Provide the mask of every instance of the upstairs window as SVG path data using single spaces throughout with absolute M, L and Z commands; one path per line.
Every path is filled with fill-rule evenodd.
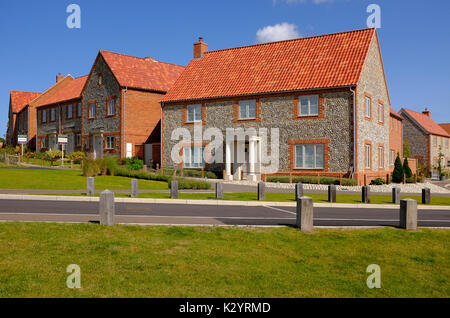
M 73 108 L 72 104 L 69 104 L 67 107 L 67 118 L 70 119 L 73 117 Z
M 365 117 L 367 118 L 371 118 L 371 102 L 372 104 L 371 98 L 366 96 L 365 99 Z
M 384 121 L 384 108 L 383 104 L 379 103 L 378 106 L 378 119 L 379 123 L 383 123 Z
M 436 148 L 437 144 L 437 136 L 433 136 L 433 144 Z
M 389 159 L 390 161 L 390 165 L 393 166 L 395 162 L 395 150 L 390 150 L 390 155 Z
M 371 167 L 371 146 L 370 144 L 366 144 L 365 147 L 365 167 L 366 169 L 370 169 Z
M 115 99 L 109 99 L 107 103 L 107 115 L 110 116 L 114 116 L 115 114 Z
M 77 106 L 77 117 L 81 118 L 82 113 L 81 104 L 82 103 L 78 103 Z
M 47 122 L 47 110 L 43 110 L 42 113 L 42 122 L 45 122 L 43 123 Z
M 187 122 L 201 122 L 202 120 L 202 106 L 201 104 L 198 104 L 194 105 L 188 105 L 187 108 Z
M 204 155 L 204 147 L 196 146 L 198 147 L 184 147 L 183 150 L 183 157 L 184 167 L 187 168 L 202 168 L 205 166 Z
M 55 108 L 51 108 L 50 113 L 50 121 L 54 121 L 56 120 L 55 116 L 56 118 L 56 113 Z
M 295 146 L 295 168 L 300 169 L 324 169 L 324 144 L 300 144 Z
M 90 103 L 89 106 L 89 111 L 88 118 L 91 119 L 95 119 L 96 113 L 96 106 L 95 101 L 94 103 Z
M 242 101 L 239 101 L 239 120 L 240 120 L 256 119 L 256 100 L 246 100 Z
M 378 164 L 379 168 L 383 168 L 384 166 L 384 149 L 383 147 L 379 147 L 378 152 L 379 150 L 378 157 Z
M 310 95 L 308 96 L 300 96 L 299 99 L 299 108 L 298 112 L 299 116 L 317 116 L 318 114 L 318 104 L 319 96 L 317 95 Z

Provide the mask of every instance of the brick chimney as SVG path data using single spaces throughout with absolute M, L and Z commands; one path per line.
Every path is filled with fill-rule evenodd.
M 208 44 L 204 43 L 202 37 L 199 37 L 199 41 L 195 43 L 194 44 L 194 58 L 201 58 L 208 50 Z
M 58 83 L 64 78 L 61 74 L 60 72 L 56 77 L 56 83 Z
M 421 113 L 429 117 L 431 116 L 431 113 L 426 107 L 425 110 Z

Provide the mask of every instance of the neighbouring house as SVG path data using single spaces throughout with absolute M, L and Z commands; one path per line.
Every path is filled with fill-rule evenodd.
M 20 134 L 28 134 L 28 130 L 31 132 L 27 139 L 32 143 L 28 144 L 33 148 L 33 144 L 35 144 L 35 125 L 32 119 L 35 113 L 34 108 L 28 109 L 27 105 L 33 100 L 42 94 L 38 92 L 28 92 L 11 90 L 10 96 L 7 132 L 5 142 L 6 145 L 13 146 L 17 146 L 17 136 Z M 34 126 L 34 135 L 32 127 L 30 131 L 29 125 Z
M 107 154 L 128 157 L 136 156 L 144 160 L 149 167 L 160 163 L 160 126 L 161 110 L 160 101 L 186 67 L 153 60 L 151 57 L 142 58 L 100 50 L 98 54 L 82 91 L 82 123 L 81 128 L 83 149 L 87 152 L 91 152 L 96 158 Z
M 67 135 L 68 142 L 64 149 L 67 153 L 75 151 L 81 151 L 82 147 L 81 140 L 81 114 L 81 91 L 86 81 L 87 76 L 82 76 L 74 79 L 70 74 L 63 78 L 60 74 L 57 77 L 57 83 L 44 93 L 42 98 L 38 102 L 36 106 L 37 110 L 37 121 L 38 127 L 37 131 L 38 139 L 37 150 L 42 152 L 51 149 L 62 149 L 57 143 L 58 135 Z
M 204 168 L 222 173 L 227 180 L 258 180 L 265 175 L 293 175 L 350 176 L 357 179 L 359 184 L 377 177 L 385 178 L 390 171 L 389 162 L 390 136 L 390 102 L 376 29 L 358 30 L 291 40 L 211 51 L 201 38 L 194 45 L 194 58 L 162 100 L 162 165 L 166 167 Z M 239 133 L 220 144 L 223 156 L 219 162 L 209 162 L 208 158 L 217 157 L 215 151 L 208 151 L 208 139 L 196 140 L 183 145 L 171 134 L 179 127 L 185 128 L 193 136 L 194 127 L 201 125 L 202 134 L 209 128 L 217 128 L 225 137 L 227 128 L 254 128 L 256 133 Z M 267 128 L 269 135 L 274 128 L 279 129 L 279 145 L 272 146 L 272 142 L 265 139 L 261 128 Z M 269 154 L 277 154 L 280 160 L 275 170 L 264 164 L 266 149 Z
M 442 123 L 444 124 L 439 124 L 450 136 L 450 123 Z M 447 160 L 446 167 L 450 167 L 450 156 L 446 158 L 448 159 Z
M 390 171 L 394 171 L 394 166 L 395 160 L 398 154 L 403 159 L 403 130 L 402 123 L 403 119 L 394 109 L 390 108 L 389 126 L 390 128 L 389 137 L 389 165 Z
M 450 134 L 442 127 L 435 122 L 431 117 L 431 113 L 427 108 L 421 113 L 404 108 L 402 108 L 399 113 L 403 118 L 403 139 L 408 142 L 411 150 L 411 156 L 418 160 L 419 165 L 435 169 L 438 165 L 439 153 L 443 154 L 441 163 L 442 167 L 447 167 L 450 159 L 450 150 L 449 146 Z

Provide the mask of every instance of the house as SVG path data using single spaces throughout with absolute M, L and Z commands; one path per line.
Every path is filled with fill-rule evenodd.
M 265 175 L 291 175 L 352 176 L 361 184 L 374 178 L 385 177 L 390 172 L 389 161 L 390 137 L 390 102 L 376 29 L 364 29 L 311 37 L 211 51 L 201 38 L 194 45 L 194 58 L 162 100 L 162 165 L 166 167 L 204 168 L 222 173 L 227 180 L 258 180 Z M 172 135 L 181 127 L 192 135 L 200 124 L 202 135 L 210 128 L 219 130 L 227 139 L 216 149 L 210 151 L 208 138 L 183 144 Z M 265 138 L 262 127 L 273 133 L 279 132 L 278 144 L 274 144 Z M 238 132 L 231 139 L 227 134 L 227 128 L 254 130 L 248 135 Z M 266 148 L 269 155 L 278 158 L 276 168 L 267 164 Z M 224 153 L 221 159 L 215 152 Z M 210 163 L 210 158 L 220 159 Z
M 32 92 L 18 91 L 12 90 L 10 93 L 10 97 L 8 118 L 9 118 L 8 122 L 6 138 L 5 143 L 6 145 L 15 146 L 17 145 L 17 136 L 20 134 L 28 134 L 24 131 L 29 131 L 29 125 L 33 125 L 33 121 L 28 119 L 33 117 L 34 109 L 29 110 L 27 107 L 28 103 L 30 102 L 40 95 L 42 94 L 37 92 Z M 31 147 L 35 142 L 35 134 L 31 133 L 28 137 Z M 22 115 L 18 116 L 19 112 Z
M 435 168 L 438 166 L 439 154 L 442 153 L 443 155 L 441 163 L 442 167 L 447 167 L 450 159 L 450 151 L 449 144 L 450 134 L 442 127 L 435 122 L 431 117 L 431 113 L 427 108 L 421 113 L 404 108 L 402 108 L 399 113 L 403 118 L 403 139 L 408 142 L 411 150 L 411 157 L 418 159 L 419 164 L 426 167 Z
M 151 57 L 142 58 L 100 50 L 82 90 L 82 122 L 81 126 L 83 150 L 92 153 L 96 157 L 101 157 L 106 154 L 120 155 L 122 157 L 130 157 L 135 156 L 144 159 L 147 165 L 155 165 L 160 162 L 160 122 L 161 114 L 160 101 L 164 95 L 186 67 L 153 60 Z
M 390 171 L 393 171 L 394 169 L 395 160 L 398 154 L 403 159 L 403 122 L 402 124 L 403 119 L 394 109 L 390 108 L 389 125 L 390 132 L 389 133 L 389 163 Z
M 68 139 L 68 144 L 64 146 L 67 153 L 75 151 L 81 151 L 81 91 L 86 81 L 87 76 L 73 78 L 70 74 L 64 77 L 59 74 L 55 85 L 48 89 L 42 96 L 39 101 L 35 102 L 35 106 L 37 110 L 37 136 L 38 141 L 37 146 L 37 151 L 43 151 L 60 148 L 57 143 L 57 137 L 60 135 L 67 135 Z

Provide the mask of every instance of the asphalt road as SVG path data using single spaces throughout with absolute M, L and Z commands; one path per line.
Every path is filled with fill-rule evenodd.
M 295 225 L 295 207 L 277 207 L 261 206 L 257 207 L 237 206 L 219 206 L 197 205 L 166 204 L 116 203 L 116 222 L 134 224 L 174 224 L 197 225 L 247 225 L 290 226 Z M 98 221 L 98 202 L 5 200 L 0 200 L 0 221 L 38 221 L 61 222 L 93 222 Z M 339 208 L 314 208 L 314 226 L 397 226 L 399 221 L 399 211 L 395 209 L 377 209 Z M 422 227 L 450 227 L 450 211 L 440 210 L 437 206 L 435 210 L 419 210 L 419 220 L 418 225 Z

